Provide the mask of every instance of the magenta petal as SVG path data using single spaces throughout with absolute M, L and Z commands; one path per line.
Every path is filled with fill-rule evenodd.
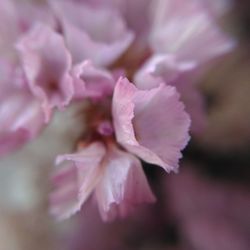
M 51 5 L 59 19 L 60 20 L 67 45 L 72 54 L 73 60 L 74 63 L 78 63 L 89 59 L 99 66 L 106 66 L 112 63 L 126 50 L 133 40 L 133 34 L 129 31 L 127 29 L 124 22 L 118 13 L 114 9 L 104 8 L 94 8 L 86 4 L 69 1 L 51 1 Z
M 80 98 L 81 97 L 89 97 L 94 99 L 98 99 L 112 94 L 114 88 L 115 82 L 112 75 L 107 71 L 103 69 L 95 67 L 90 61 L 85 61 L 73 67 L 72 71 L 72 75 L 74 80 L 75 90 L 75 96 Z
M 103 144 L 99 143 L 92 143 L 92 144 L 78 152 L 74 154 L 64 155 L 58 156 L 56 163 L 59 164 L 63 162 L 65 163 L 65 167 L 58 169 L 52 180 L 54 185 L 54 189 L 50 197 L 51 207 L 51 213 L 59 219 L 65 219 L 80 210 L 81 207 L 90 195 L 95 187 L 101 176 L 102 170 L 100 166 L 102 160 L 106 152 Z
M 96 188 L 96 197 L 98 204 L 100 213 L 104 221 L 111 220 L 118 216 L 124 217 L 133 210 L 136 205 L 147 202 L 150 203 L 155 201 L 155 198 L 151 190 L 144 173 L 139 159 L 128 153 L 125 153 L 117 148 L 113 147 L 109 151 L 105 159 L 105 169 L 102 178 L 98 184 Z
M 70 76 L 69 72 L 71 65 L 71 57 L 64 44 L 63 38 L 47 26 L 39 23 L 37 23 L 19 42 L 17 45 L 19 51 L 23 66 L 29 85 L 30 89 L 34 95 L 40 99 L 46 116 L 46 121 L 48 121 L 50 117 L 53 107 L 62 108 L 69 103 L 73 96 L 74 92 L 72 77 Z
M 126 79 L 121 78 L 116 85 L 114 92 L 112 108 L 113 119 L 117 141 L 129 151 L 135 154 L 147 162 L 161 166 L 167 171 L 177 171 L 178 161 L 181 156 L 181 151 L 186 145 L 189 139 L 188 131 L 190 126 L 190 118 L 184 110 L 184 106 L 179 100 L 179 95 L 174 87 L 167 86 L 163 84 L 156 88 L 149 90 L 139 90 Z

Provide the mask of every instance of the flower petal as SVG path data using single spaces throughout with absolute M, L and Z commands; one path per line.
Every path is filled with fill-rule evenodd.
M 137 72 L 134 78 L 135 83 L 138 88 L 143 89 L 148 89 L 159 86 L 160 82 L 164 81 L 167 85 L 168 84 L 172 85 L 173 81 L 174 81 L 178 78 L 180 74 L 190 71 L 196 68 L 197 65 L 189 61 L 185 62 L 183 61 L 179 61 L 177 57 L 173 55 L 167 54 L 155 54 L 151 56 Z M 155 78 L 160 78 L 160 80 L 156 81 Z
M 70 1 L 51 1 L 51 5 L 59 19 L 60 20 L 67 45 L 72 54 L 74 63 L 79 63 L 84 60 L 89 59 L 99 66 L 106 66 L 112 63 L 126 50 L 133 40 L 133 36 L 132 32 L 128 31 L 123 20 L 117 12 L 113 9 L 102 7 L 104 8 L 95 8 L 83 3 L 79 3 Z
M 72 77 L 73 75 L 76 90 L 75 92 L 75 96 L 79 98 L 82 97 L 89 97 L 95 99 L 97 99 L 108 96 L 112 94 L 114 88 L 115 82 L 112 75 L 107 71 L 103 69 L 95 67 L 90 61 L 85 61 L 81 63 L 74 66 L 72 70 Z
M 135 83 L 138 88 L 143 89 L 150 89 L 159 86 L 161 82 L 165 82 L 165 83 L 175 87 L 180 94 L 181 101 L 184 103 L 187 111 L 191 117 L 192 123 L 191 130 L 194 134 L 198 134 L 203 131 L 206 125 L 206 115 L 204 105 L 204 101 L 202 96 L 197 87 L 197 77 L 202 71 L 200 68 L 196 67 L 197 65 L 187 62 L 179 62 L 177 58 L 171 55 L 164 54 L 160 55 L 156 54 L 149 59 L 142 67 L 135 76 Z
M 100 166 L 102 160 L 106 152 L 103 144 L 99 143 L 93 143 L 89 145 L 89 146 L 74 154 L 64 155 L 58 156 L 56 163 L 59 164 L 66 161 L 66 166 L 58 170 L 53 178 L 54 190 L 50 196 L 51 206 L 51 213 L 59 219 L 65 219 L 69 217 L 73 214 L 80 210 L 80 209 L 83 204 L 91 194 L 101 176 L 102 170 Z
M 155 198 L 149 186 L 140 162 L 137 158 L 130 154 L 122 151 L 117 148 L 113 147 L 108 153 L 108 155 L 105 159 L 105 170 L 101 179 L 96 188 L 96 197 L 101 215 L 103 220 L 105 221 L 114 219 L 116 216 L 120 216 L 124 217 L 133 210 L 135 206 L 140 204 L 146 202 L 150 203 L 155 201 Z
M 71 65 L 71 57 L 64 44 L 63 38 L 47 26 L 40 23 L 38 23 L 18 42 L 17 47 L 19 51 L 25 73 L 32 93 L 41 100 L 43 109 L 44 109 L 46 121 L 48 121 L 51 115 L 52 109 L 56 107 L 58 108 L 62 108 L 68 104 L 72 98 L 74 93 L 72 78 L 69 73 Z
M 154 50 L 159 53 L 176 54 L 180 60 L 195 62 L 203 62 L 230 51 L 235 47 L 236 43 L 232 38 L 227 35 L 220 29 L 206 5 L 202 1 L 194 0 L 183 1 L 181 0 L 159 0 L 154 1 L 153 14 L 153 26 L 151 36 L 151 44 Z
M 179 100 L 179 96 L 175 88 L 162 84 L 158 87 L 150 90 L 139 90 L 126 79 L 121 78 L 116 85 L 113 98 L 112 111 L 115 130 L 117 141 L 129 151 L 135 154 L 147 162 L 159 165 L 167 171 L 173 170 L 177 171 L 178 161 L 181 156 L 181 151 L 186 145 L 189 139 L 188 131 L 190 124 L 190 118 L 184 110 L 184 106 Z

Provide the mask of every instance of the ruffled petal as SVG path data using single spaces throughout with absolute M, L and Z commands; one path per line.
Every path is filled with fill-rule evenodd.
M 190 118 L 184 110 L 184 106 L 179 100 L 179 95 L 174 87 L 168 86 L 162 83 L 159 87 L 149 90 L 139 90 L 126 79 L 121 78 L 116 85 L 113 98 L 112 109 L 113 119 L 116 137 L 117 141 L 130 152 L 135 154 L 147 162 L 161 166 L 167 171 L 177 171 L 178 161 L 181 157 L 181 151 L 186 145 L 189 139 L 188 131 L 190 126 Z
M 79 63 L 87 59 L 92 60 L 97 66 L 106 66 L 112 63 L 126 50 L 133 40 L 133 36 L 132 32 L 128 31 L 123 20 L 118 13 L 113 9 L 102 7 L 104 8 L 95 8 L 83 3 L 79 3 L 70 1 L 51 1 L 51 5 L 55 12 L 61 22 L 62 30 L 68 47 L 72 54 L 74 64 L 75 63 Z
M 235 41 L 221 30 L 217 24 L 214 17 L 210 12 L 209 8 L 201 1 L 195 0 L 184 1 L 180 0 L 158 0 L 153 2 L 153 24 L 151 36 L 151 45 L 156 52 L 161 53 L 175 54 L 181 60 L 197 63 L 203 62 L 230 51 L 235 47 L 236 43 Z
M 150 203 L 155 201 L 155 198 L 150 188 L 140 162 L 137 158 L 130 154 L 122 151 L 114 147 L 109 150 L 107 157 L 105 159 L 105 169 L 102 178 L 98 184 L 95 192 L 98 205 L 101 216 L 104 221 L 111 220 L 118 216 L 125 217 L 133 210 L 135 206 L 145 202 Z
M 43 109 L 44 109 L 46 121 L 48 121 L 51 115 L 52 109 L 56 107 L 61 109 L 68 104 L 74 95 L 74 91 L 72 78 L 69 73 L 71 66 L 71 57 L 64 44 L 63 38 L 46 25 L 38 23 L 18 42 L 17 46 L 23 66 L 29 85 L 30 89 L 35 96 L 41 100 Z
M 165 82 L 165 83 L 175 87 L 180 94 L 180 98 L 185 105 L 186 110 L 189 114 L 191 118 L 192 122 L 191 131 L 195 134 L 201 133 L 204 129 L 206 125 L 206 116 L 203 98 L 197 87 L 197 75 L 199 75 L 201 70 L 197 69 L 195 64 L 187 62 L 180 62 L 175 56 L 164 54 L 156 54 L 149 59 L 142 67 L 135 76 L 135 82 L 136 86 L 140 89 L 150 89 L 159 86 L 161 82 Z
M 50 209 L 51 213 L 59 219 L 65 219 L 69 217 L 73 214 L 80 210 L 83 204 L 91 194 L 102 175 L 102 170 L 101 163 L 106 152 L 103 144 L 99 143 L 93 143 L 89 145 L 89 146 L 74 154 L 64 155 L 58 156 L 56 163 L 60 164 L 64 162 L 64 167 L 58 169 L 52 180 L 53 181 L 54 189 L 50 197 L 50 202 L 51 204 Z
M 98 99 L 111 95 L 113 91 L 115 83 L 113 76 L 107 71 L 103 69 L 95 67 L 90 61 L 84 61 L 84 62 L 77 65 L 73 67 L 72 71 L 72 75 L 74 80 L 75 89 L 75 94 L 76 98 L 87 97 L 94 99 Z

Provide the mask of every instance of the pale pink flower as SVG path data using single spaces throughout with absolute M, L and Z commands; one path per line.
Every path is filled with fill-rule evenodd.
M 38 100 L 35 99 L 30 92 L 23 82 L 19 82 L 16 72 L 18 70 L 7 62 L 1 62 L 0 67 L 1 72 L 0 85 L 0 153 L 0 157 L 10 152 L 15 150 L 32 139 L 38 135 L 44 125 L 43 118 L 43 114 Z
M 46 122 L 48 122 L 51 116 L 52 109 L 56 107 L 60 109 L 69 104 L 74 95 L 74 89 L 72 76 L 70 75 L 71 63 L 71 56 L 65 46 L 63 38 L 49 27 L 40 23 L 36 23 L 32 29 L 20 39 L 17 45 L 17 48 L 20 54 L 20 58 L 26 75 L 31 92 L 41 101 L 43 110 L 44 110 Z
M 183 104 L 179 100 L 179 95 L 174 87 L 168 86 L 162 83 L 159 87 L 148 90 L 139 90 L 125 79 L 120 79 L 118 82 L 114 91 L 113 102 L 113 119 L 117 141 L 130 152 L 135 154 L 147 162 L 159 165 L 167 171 L 177 171 L 178 161 L 181 157 L 180 151 L 185 147 L 189 139 L 188 132 L 190 124 L 189 116 L 185 113 Z
M 149 187 L 141 166 L 140 161 L 133 156 L 120 150 L 115 147 L 109 148 L 105 148 L 104 144 L 95 141 L 94 143 L 74 154 L 68 155 L 62 155 L 57 158 L 57 164 L 66 161 L 66 169 L 60 169 L 59 174 L 55 176 L 54 181 L 56 189 L 51 196 L 51 212 L 59 218 L 66 218 L 79 210 L 91 193 L 95 193 L 96 198 L 100 212 L 104 221 L 112 219 L 118 215 L 125 216 L 136 204 L 144 202 L 151 202 L 155 199 Z
M 150 13 L 151 15 L 151 10 L 150 6 L 153 1 L 151 0 L 135 0 L 137 1 L 131 0 L 74 0 L 77 2 L 87 3 L 92 6 L 98 9 L 103 8 L 105 9 L 108 8 L 112 10 L 118 11 L 121 16 L 124 20 L 130 30 L 131 29 L 135 34 L 135 38 L 137 43 L 139 40 L 140 46 L 145 45 L 148 41 L 148 35 L 150 30 L 151 24 Z M 138 18 L 138 13 L 143 13 L 143 15 L 140 15 L 140 18 Z
M 197 0 L 190 0 L 186 1 L 178 0 L 159 0 L 155 1 L 152 10 L 152 21 L 153 19 L 152 31 L 150 37 L 150 43 L 154 51 L 158 53 L 173 54 L 180 60 L 185 62 L 187 61 L 196 64 L 207 61 L 215 57 L 231 51 L 235 46 L 235 41 L 221 30 L 216 22 L 214 17 L 210 12 L 208 7 L 204 2 Z
M 174 87 L 170 87 L 163 84 L 150 90 L 139 90 L 125 78 L 120 78 L 115 87 L 112 102 L 112 114 L 110 105 L 110 110 L 106 110 L 107 114 L 99 116 L 98 112 L 89 115 L 87 138 L 80 140 L 79 145 L 79 150 L 73 154 L 58 156 L 57 164 L 64 162 L 66 166 L 59 169 L 53 178 L 54 188 L 51 197 L 51 212 L 59 218 L 66 218 L 80 210 L 90 195 L 94 193 L 103 220 L 111 220 L 118 216 L 124 217 L 132 211 L 135 205 L 145 202 L 151 202 L 155 200 L 144 175 L 140 161 L 134 155 L 147 162 L 159 165 L 167 171 L 178 171 L 178 161 L 181 156 L 180 152 L 186 145 L 189 139 L 188 131 L 190 124 L 190 120 L 179 100 L 179 96 Z M 121 144 L 123 150 L 119 148 Z M 113 131 L 116 137 L 114 138 Z
M 181 99 L 184 103 L 189 114 L 191 115 L 192 125 L 191 129 L 193 134 L 198 134 L 202 132 L 206 125 L 206 116 L 203 99 L 197 88 L 197 79 L 208 62 L 215 58 L 224 54 L 230 51 L 234 48 L 236 43 L 234 39 L 222 31 L 216 22 L 216 18 L 222 15 L 228 6 L 225 1 L 218 1 L 217 4 L 213 2 L 193 0 L 184 1 L 178 0 L 156 0 L 150 4 L 151 16 L 151 32 L 149 32 L 149 45 L 153 51 L 153 53 L 136 73 L 133 80 L 140 89 L 149 89 L 153 87 L 158 86 L 161 81 L 176 87 L 178 91 L 181 95 Z
M 186 58 L 183 52 L 189 45 L 191 38 L 183 42 L 177 50 L 173 51 L 156 46 L 159 28 L 157 25 L 162 21 L 163 31 L 168 30 L 168 26 L 160 11 L 158 18 L 153 14 L 153 23 L 150 17 L 151 7 L 155 5 L 151 0 L 125 1 L 82 1 L 50 1 L 45 10 L 36 12 L 32 5 L 24 4 L 19 15 L 9 7 L 5 7 L 7 16 L 3 16 L 3 21 L 14 20 L 14 35 L 10 34 L 12 46 L 18 38 L 16 46 L 24 73 L 25 84 L 11 87 L 11 91 L 4 90 L 5 96 L 1 96 L 0 100 L 9 117 L 4 114 L 0 116 L 6 124 L 0 141 L 8 148 L 14 148 L 37 135 L 40 130 L 44 114 L 46 123 L 50 121 L 51 115 L 56 108 L 60 110 L 73 103 L 83 103 L 78 116 L 83 124 L 83 130 L 75 145 L 74 153 L 59 155 L 55 163 L 62 165 L 53 177 L 54 189 L 51 195 L 51 212 L 59 218 L 66 218 L 80 210 L 91 195 L 95 198 L 103 220 L 111 220 L 118 216 L 124 217 L 133 210 L 136 205 L 145 202 L 151 202 L 155 200 L 143 171 L 140 160 L 161 166 L 168 172 L 178 170 L 178 162 L 182 155 L 181 151 L 186 145 L 189 139 L 190 118 L 185 111 L 175 87 L 167 85 L 179 78 L 179 74 L 188 71 L 207 59 Z M 141 91 L 126 79 L 118 76 L 118 71 L 126 75 L 126 67 L 118 65 L 123 59 L 122 54 L 130 47 L 129 53 L 142 54 L 129 77 L 133 78 L 138 66 L 151 55 L 151 48 L 155 53 L 152 57 L 154 70 L 150 71 L 146 64 L 142 78 L 147 86 Z M 53 11 L 54 18 L 45 20 L 46 10 Z M 25 116 L 21 113 L 21 125 L 16 126 L 16 120 L 21 110 L 25 112 Z M 189 89 L 179 84 L 180 92 L 188 93 Z M 167 42 L 177 37 L 171 33 L 166 32 L 169 37 Z M 177 31 L 186 30 L 181 23 Z M 138 19 L 138 11 L 143 12 L 143 17 Z M 177 18 L 183 13 L 175 9 Z M 111 72 L 104 68 L 97 68 L 111 66 Z M 169 20 L 175 22 L 170 14 Z M 189 25 L 194 24 L 190 20 Z
M 121 13 L 129 28 L 136 34 L 135 39 L 136 44 L 135 49 L 143 51 L 142 47 L 151 47 L 154 53 L 173 53 L 179 56 L 185 48 L 188 50 L 194 48 L 194 50 L 190 51 L 190 55 L 198 54 L 196 48 L 207 47 L 203 50 L 199 49 L 199 54 L 214 52 L 211 58 L 229 51 L 234 47 L 235 41 L 221 30 L 216 22 L 216 18 L 219 18 L 229 9 L 231 0 L 189 0 L 184 2 L 171 0 L 139 0 L 135 1 L 131 0 L 87 0 L 94 6 L 99 7 L 108 6 L 116 9 Z M 202 22 L 196 22 L 197 18 L 201 18 Z M 181 61 L 188 58 L 180 57 Z M 144 14 L 138 18 L 138 13 Z M 196 44 L 201 44 L 201 47 L 197 47 Z M 195 60 L 191 63 L 197 63 Z
M 89 59 L 99 66 L 107 66 L 111 64 L 120 57 L 123 52 L 128 48 L 132 41 L 134 36 L 132 32 L 128 30 L 123 20 L 119 14 L 115 9 L 105 7 L 101 8 L 95 8 L 92 6 L 82 2 L 80 3 L 67 0 L 62 1 L 50 1 L 52 7 L 59 20 L 59 25 L 65 38 L 67 46 L 72 54 L 73 60 L 74 63 L 78 63 L 84 60 Z

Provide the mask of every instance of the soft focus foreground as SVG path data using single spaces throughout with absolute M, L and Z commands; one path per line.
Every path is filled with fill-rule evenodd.
M 196 250 L 246 250 L 250 248 L 250 169 L 250 111 L 249 107 L 250 81 L 249 68 L 250 64 L 249 31 L 247 26 L 249 5 L 247 1 L 169 0 L 32 0 L 0 0 L 0 198 L 0 250 L 52 249 L 73 250 L 151 249 Z

